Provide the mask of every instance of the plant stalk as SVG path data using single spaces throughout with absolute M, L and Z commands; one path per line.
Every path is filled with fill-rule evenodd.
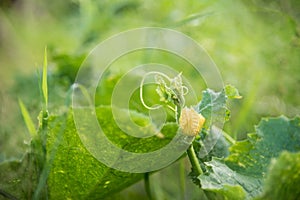
M 189 159 L 192 166 L 192 167 L 196 173 L 196 176 L 198 176 L 203 173 L 203 172 L 199 163 L 198 159 L 196 155 L 192 144 L 191 144 L 187 150 L 187 154 Z

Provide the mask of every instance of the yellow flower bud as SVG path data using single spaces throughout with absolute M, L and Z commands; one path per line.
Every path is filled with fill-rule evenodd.
M 179 124 L 183 134 L 189 136 L 195 136 L 199 133 L 202 128 L 205 121 L 205 119 L 202 115 L 197 113 L 193 108 L 188 108 L 186 107 L 182 109 L 179 121 Z

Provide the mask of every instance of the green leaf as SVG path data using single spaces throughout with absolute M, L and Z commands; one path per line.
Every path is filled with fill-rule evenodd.
M 242 200 L 246 199 L 245 193 L 242 187 L 238 186 L 223 185 L 224 189 L 223 190 L 219 190 L 218 193 L 214 192 L 210 192 L 209 190 L 206 190 L 206 196 L 208 199 L 219 200 Z
M 205 118 L 206 119 L 205 126 L 204 126 L 207 130 L 212 125 L 219 126 L 217 127 L 222 127 L 224 123 L 224 122 L 228 120 L 230 116 L 230 112 L 227 108 L 226 106 L 228 98 L 229 99 L 236 98 L 240 98 L 238 91 L 236 88 L 230 85 L 226 85 L 223 90 L 219 92 L 216 92 L 210 89 L 207 89 L 202 92 L 202 99 L 200 103 L 195 108 L 197 112 L 202 114 Z
M 224 163 L 224 160 L 216 158 L 214 158 L 210 161 L 205 163 L 207 168 L 207 172 L 199 176 L 200 181 L 202 189 L 206 190 L 211 191 L 218 194 L 223 194 L 228 199 L 246 199 L 244 198 L 238 198 L 241 197 L 247 197 L 247 198 L 256 196 L 260 193 L 260 189 L 262 180 L 249 176 L 243 175 L 243 174 L 233 170 Z M 236 189 L 238 188 L 239 193 L 235 193 L 235 190 L 231 191 L 228 191 L 229 188 Z
M 200 181 L 203 189 L 216 192 L 217 193 L 224 192 L 226 190 L 226 185 L 243 187 L 247 199 L 252 198 L 258 195 L 262 192 L 262 183 L 272 158 L 278 157 L 281 152 L 285 150 L 292 152 L 300 151 L 300 118 L 297 118 L 290 120 L 284 117 L 263 119 L 256 128 L 256 133 L 249 134 L 247 140 L 235 143 L 230 149 L 230 156 L 222 160 L 216 159 L 216 158 L 209 162 L 205 163 L 208 172 L 199 176 Z
M 231 99 L 241 99 L 242 97 L 242 95 L 241 97 L 238 91 L 234 86 L 230 85 L 226 85 L 225 88 L 225 92 L 227 97 Z
M 229 144 L 225 138 L 221 129 L 215 127 L 211 127 L 209 135 L 205 136 L 206 140 L 195 140 L 195 142 L 199 143 L 199 149 L 196 150 L 198 154 L 198 158 L 203 162 L 210 161 L 213 157 L 222 158 L 226 158 L 229 154 Z M 210 149 L 205 148 L 208 146 L 213 147 Z
M 47 76 L 47 64 L 48 66 L 47 61 L 47 49 L 45 46 L 44 59 L 43 69 L 42 80 L 42 90 L 44 101 L 45 106 L 44 110 L 47 110 L 48 104 L 48 93 Z
M 196 106 L 197 112 L 202 114 L 205 118 L 204 128 L 202 128 L 200 135 L 194 140 L 193 145 L 195 149 L 198 158 L 203 172 L 204 170 L 205 173 L 206 169 L 203 162 L 211 161 L 212 157 L 216 157 L 223 158 L 229 155 L 228 149 L 229 145 L 224 135 L 228 138 L 231 143 L 236 142 L 227 134 L 224 134 L 222 130 L 217 127 L 222 127 L 224 122 L 228 119 L 229 115 L 229 111 L 226 106 L 227 100 L 226 87 L 222 91 L 216 92 L 210 89 L 206 89 L 203 93 L 201 102 Z M 190 175 L 194 183 L 200 186 L 200 183 L 198 179 L 198 173 L 192 168 Z M 234 88 L 233 86 L 230 88 Z
M 226 100 L 227 98 L 225 94 L 225 91 L 223 90 L 220 92 L 216 92 L 210 89 L 207 89 L 202 92 L 202 99 L 200 103 L 198 104 L 196 108 L 197 112 L 202 114 L 205 118 L 206 119 L 205 126 L 207 128 L 211 126 L 211 124 L 222 123 L 224 122 L 226 111 Z
M 62 198 L 69 199 L 101 199 L 134 183 L 143 178 L 143 174 L 134 174 L 117 171 L 106 166 L 94 158 L 83 145 L 76 131 L 72 113 L 69 113 L 66 119 L 64 116 L 49 118 L 49 131 L 47 146 L 47 157 L 51 167 L 48 180 L 48 186 L 49 194 L 51 199 L 58 199 Z M 121 131 L 113 121 L 113 117 L 111 113 L 111 108 L 102 106 L 96 109 L 98 120 L 104 132 L 111 141 L 113 143 L 128 151 L 143 152 L 152 151 L 168 143 L 178 128 L 176 124 L 167 124 L 161 132 L 165 135 L 165 138 L 153 137 L 149 138 L 139 139 L 129 136 Z M 140 124 L 148 123 L 148 119 L 144 115 L 132 113 L 134 119 L 139 121 Z
M 205 122 L 204 126 L 201 131 L 200 135 L 194 140 L 193 145 L 198 159 L 202 169 L 202 171 L 206 172 L 206 169 L 203 162 L 206 162 L 211 160 L 213 156 L 222 158 L 228 156 L 228 149 L 229 145 L 225 138 L 221 129 L 217 128 L 217 125 L 221 127 L 228 116 L 227 113 L 229 113 L 228 109 L 226 108 L 227 98 L 224 88 L 221 92 L 216 92 L 210 89 L 206 89 L 206 90 L 202 92 L 202 99 L 200 103 L 195 108 L 197 112 L 202 114 L 205 118 Z M 198 178 L 198 172 L 195 172 L 193 168 L 190 174 L 189 174 L 195 184 L 201 186 Z
M 266 171 L 270 162 L 271 158 L 278 157 L 282 150 L 286 150 L 291 152 L 295 152 L 300 150 L 300 118 L 296 118 L 292 120 L 286 119 L 288 118 L 282 116 L 278 118 L 267 118 L 262 120 L 256 128 L 256 133 L 250 134 L 248 135 L 248 139 L 244 141 L 238 142 L 230 148 L 231 155 L 226 159 L 226 163 L 234 170 L 243 171 L 243 173 L 256 177 L 262 177 Z
M 28 111 L 23 102 L 19 99 L 19 104 L 21 111 L 23 117 L 27 128 L 32 138 L 36 136 L 37 135 L 35 127 L 33 122 L 30 116 Z
M 205 127 L 206 128 L 210 127 L 211 125 L 215 125 L 219 127 L 223 126 L 224 122 L 228 120 L 230 116 L 230 112 L 226 105 L 228 99 L 240 99 L 241 97 L 238 91 L 234 86 L 230 85 L 226 85 L 222 91 L 218 92 L 216 92 L 210 89 L 207 89 L 202 92 L 202 99 L 200 103 L 196 106 L 196 110 L 204 116 L 206 120 Z
M 194 140 L 193 145 L 199 161 L 202 171 L 206 172 L 207 171 L 206 167 L 204 163 L 205 162 L 211 161 L 213 157 L 222 158 L 226 158 L 229 154 L 228 147 L 229 149 L 229 144 L 226 140 L 221 129 L 217 128 L 214 125 L 210 130 L 209 134 L 202 134 L 202 137 L 199 137 Z M 197 185 L 201 186 L 199 181 L 198 174 L 194 171 L 193 167 L 192 170 L 189 175 L 192 179 L 193 182 Z
M 300 198 L 300 186 L 299 188 L 300 180 L 300 153 L 290 153 L 285 151 L 281 153 L 278 159 L 273 159 L 269 167 L 269 169 L 264 185 L 264 190 L 263 195 L 258 199 L 264 200 L 283 199 L 288 200 L 292 200 Z

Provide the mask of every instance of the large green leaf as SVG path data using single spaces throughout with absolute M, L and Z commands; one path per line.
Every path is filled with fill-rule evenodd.
M 136 174 L 121 172 L 110 168 L 101 163 L 92 156 L 83 145 L 76 131 L 74 121 L 71 113 L 69 113 L 64 123 L 65 117 L 54 117 L 49 120 L 49 131 L 47 148 L 48 150 L 48 158 L 51 168 L 48 181 L 49 194 L 51 199 L 101 199 L 112 193 L 120 190 L 141 179 L 144 174 Z M 99 122 L 103 131 L 112 142 L 121 147 L 129 151 L 141 152 L 152 151 L 163 145 L 168 143 L 177 130 L 177 124 L 167 124 L 161 131 L 165 138 L 155 137 L 139 139 L 129 136 L 122 132 L 114 122 L 110 107 L 100 107 L 96 109 Z M 149 119 L 142 115 L 134 112 L 132 114 L 135 121 L 141 124 L 146 123 Z
M 249 134 L 247 140 L 238 142 L 230 148 L 231 155 L 224 160 L 214 159 L 209 162 L 205 163 L 207 168 L 207 173 L 200 175 L 199 178 L 203 189 L 221 194 L 227 194 L 223 197 L 230 198 L 237 198 L 237 193 L 233 193 L 232 191 L 228 191 L 228 187 L 234 188 L 238 187 L 243 189 L 243 192 L 247 199 L 254 197 L 260 194 L 262 190 L 262 183 L 272 158 L 276 158 L 284 150 L 295 152 L 300 150 L 300 118 L 297 118 L 290 120 L 284 117 L 263 119 L 256 128 L 256 133 Z
M 300 150 L 300 118 L 296 118 L 291 120 L 285 117 L 281 117 L 277 118 L 267 118 L 262 120 L 256 128 L 256 133 L 250 134 L 248 136 L 248 140 L 244 141 L 238 142 L 230 148 L 231 155 L 227 158 L 226 163 L 233 169 L 255 177 L 262 177 L 265 173 L 270 162 L 271 158 L 278 157 L 282 150 L 286 150 L 291 152 L 295 152 Z
M 77 133 L 73 118 L 72 111 L 66 114 L 57 116 L 50 116 L 47 123 L 48 125 L 47 130 L 40 129 L 39 134 L 47 132 L 47 162 L 40 167 L 42 161 L 40 155 L 35 154 L 41 152 L 39 138 L 34 138 L 31 143 L 32 152 L 26 153 L 22 160 L 8 161 L 0 164 L 0 195 L 15 199 L 31 199 L 35 196 L 37 198 L 46 198 L 47 195 L 50 199 L 102 199 L 113 193 L 125 188 L 143 178 L 143 174 L 125 173 L 108 167 L 95 159 L 83 145 Z M 178 127 L 176 123 L 167 123 L 163 128 L 159 137 L 156 136 L 140 139 L 130 136 L 121 131 L 113 121 L 112 111 L 110 107 L 98 107 L 96 110 L 99 123 L 109 139 L 116 145 L 126 150 L 136 152 L 147 152 L 156 150 L 169 143 L 177 131 Z M 133 121 L 140 125 L 144 125 L 149 122 L 149 118 L 141 114 L 132 111 L 131 114 Z M 48 194 L 46 193 L 46 179 Z M 141 133 L 143 132 L 141 127 Z

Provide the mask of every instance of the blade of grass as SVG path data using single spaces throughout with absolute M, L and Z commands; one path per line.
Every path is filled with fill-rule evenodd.
M 184 19 L 174 23 L 173 25 L 172 23 L 170 27 L 179 27 L 189 23 L 195 20 L 200 19 L 205 19 L 203 18 L 211 16 L 215 14 L 214 12 L 210 12 L 206 13 L 196 13 L 187 17 L 188 18 L 184 18 Z
M 23 117 L 27 128 L 32 138 L 36 136 L 37 134 L 34 124 L 30 116 L 28 111 L 23 102 L 19 99 L 19 104 L 21 111 Z
M 78 84 L 74 84 L 72 87 L 74 88 L 72 89 L 79 88 L 83 95 L 86 99 L 87 100 L 89 105 L 93 105 L 93 102 L 87 89 L 82 85 Z
M 44 111 L 46 111 L 48 106 L 48 94 L 47 77 L 47 64 L 48 66 L 47 61 L 47 47 L 45 47 L 44 58 L 43 70 L 42 79 L 42 90 L 44 101 Z

